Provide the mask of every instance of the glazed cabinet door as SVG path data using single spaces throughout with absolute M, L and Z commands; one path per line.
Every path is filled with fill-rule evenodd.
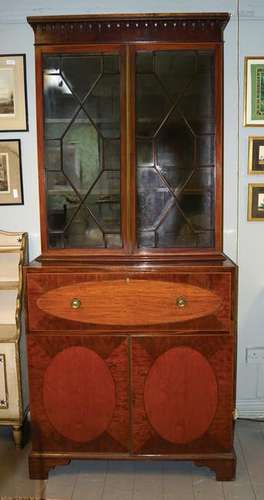
M 127 337 L 117 336 L 69 335 L 42 335 L 28 335 L 28 347 L 31 405 L 33 451 L 67 452 L 116 453 L 126 453 L 128 449 L 128 424 L 129 420 L 128 409 L 128 366 Z
M 138 455 L 161 454 L 188 454 L 230 451 L 232 447 L 233 431 L 232 415 L 233 407 L 233 349 L 231 336 L 212 335 L 196 336 L 172 336 L 140 337 L 132 339 L 132 367 L 133 407 L 132 412 L 133 444 L 133 452 Z
M 220 147 L 216 137 L 219 132 L 216 117 L 220 110 L 220 100 L 215 99 L 217 72 L 215 49 L 210 48 L 180 48 L 168 46 L 149 49 L 139 48 L 135 54 L 135 131 L 136 153 L 137 197 L 137 248 L 160 249 L 164 248 L 207 249 L 218 246 L 216 231 L 219 222 L 216 207 L 220 202 L 219 195 L 216 191 L 217 161 L 216 149 Z
M 39 136 L 44 150 L 44 160 L 41 171 L 44 175 L 43 182 L 45 189 L 41 192 L 43 206 L 46 206 L 44 239 L 50 249 L 78 248 L 97 249 L 113 249 L 122 247 L 122 237 L 120 205 L 121 181 L 121 127 L 123 120 L 121 113 L 121 80 L 120 63 L 121 55 L 119 49 L 105 46 L 104 50 L 95 47 L 74 51 L 70 47 L 68 51 L 43 52 L 40 73 L 40 77 L 43 84 L 43 129 Z

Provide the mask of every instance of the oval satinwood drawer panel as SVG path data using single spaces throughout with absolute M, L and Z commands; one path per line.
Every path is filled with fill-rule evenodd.
M 145 325 L 183 322 L 214 314 L 220 306 L 222 301 L 220 296 L 208 289 L 184 283 L 171 282 L 152 280 L 122 279 L 110 281 L 92 282 L 85 282 L 59 287 L 45 293 L 37 299 L 37 307 L 44 312 L 56 317 L 79 322 L 102 325 Z

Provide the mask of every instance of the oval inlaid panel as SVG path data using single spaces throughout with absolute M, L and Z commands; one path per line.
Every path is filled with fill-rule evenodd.
M 93 440 L 106 430 L 111 420 L 115 405 L 115 390 L 113 378 L 105 362 L 93 351 L 87 348 L 79 346 L 75 346 L 65 349 L 56 355 L 52 360 L 45 373 L 43 387 L 43 394 L 44 406 L 50 421 L 58 433 L 69 439 L 79 442 L 85 442 Z
M 117 325 L 135 325 L 172 323 L 186 321 L 212 314 L 218 309 L 222 302 L 221 297 L 207 289 L 183 283 L 176 283 L 163 281 L 145 280 L 127 280 L 93 282 L 86 282 L 60 287 L 47 292 L 37 300 L 38 307 L 43 311 L 54 316 L 85 323 Z M 177 301 L 180 297 L 184 299 L 184 307 L 177 307 Z M 72 299 L 78 299 L 78 308 L 72 308 Z
M 175 347 L 167 351 L 156 359 L 150 370 L 145 383 L 145 407 L 147 415 L 151 424 L 158 434 L 168 441 L 180 444 L 188 443 L 196 439 L 205 433 L 209 427 L 215 414 L 217 403 L 217 384 L 214 372 L 208 361 L 196 350 L 186 347 Z

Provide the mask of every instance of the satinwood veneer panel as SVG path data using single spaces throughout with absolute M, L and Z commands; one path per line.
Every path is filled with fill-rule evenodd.
M 135 454 L 161 454 L 226 452 L 232 448 L 233 432 L 233 425 L 231 416 L 234 408 L 233 384 L 234 380 L 233 345 L 231 337 L 222 335 L 184 336 L 137 337 L 132 339 L 132 366 L 133 412 L 132 420 L 133 432 L 133 449 Z
M 37 337 L 29 334 L 28 340 L 29 368 L 33 450 L 65 451 L 72 452 L 82 451 L 91 452 L 126 452 L 128 448 L 129 434 L 128 427 L 129 423 L 128 384 L 128 361 L 127 338 L 118 336 L 105 337 L 83 336 L 71 336 L 41 335 Z
M 161 275 L 154 273 L 95 274 L 28 274 L 28 305 L 30 330 L 42 330 L 85 329 L 88 325 L 96 327 L 130 329 L 150 328 L 155 324 L 169 329 L 174 328 L 188 330 L 205 330 L 228 331 L 231 325 L 232 317 L 231 299 L 232 293 L 231 287 L 232 274 L 226 273 L 189 273 Z M 77 298 L 80 302 L 80 308 L 72 309 L 72 301 Z M 184 299 L 184 307 L 178 307 L 177 299 Z

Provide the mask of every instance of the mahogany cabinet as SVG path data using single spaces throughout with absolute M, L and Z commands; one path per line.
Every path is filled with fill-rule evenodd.
M 45 478 L 52 467 L 75 458 L 156 459 L 190 460 L 215 470 L 217 479 L 234 479 L 235 457 L 233 446 L 233 421 L 235 398 L 236 302 L 236 267 L 222 252 L 222 106 L 223 32 L 229 15 L 211 14 L 164 14 L 46 17 L 36 17 L 27 19 L 35 31 L 36 57 L 38 147 L 42 255 L 26 268 L 28 348 L 32 427 L 32 451 L 29 460 L 31 478 Z

